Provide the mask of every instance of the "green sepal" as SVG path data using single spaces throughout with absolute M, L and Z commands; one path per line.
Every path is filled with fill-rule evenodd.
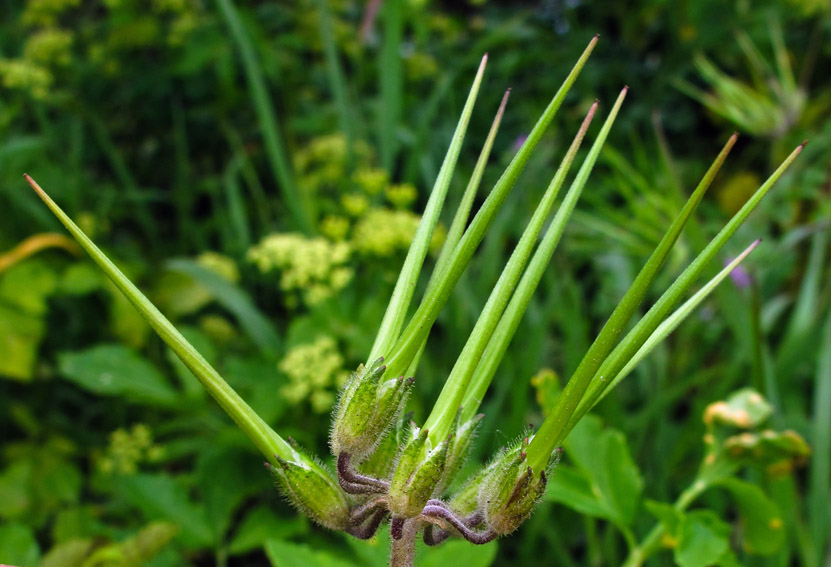
M 351 376 L 342 393 L 334 414 L 333 427 L 330 441 L 332 452 L 336 455 L 343 453 L 349 454 L 355 462 L 359 462 L 373 451 L 400 414 L 412 385 L 413 380 L 399 377 L 388 380 L 383 380 L 386 367 L 382 364 L 384 360 L 380 358 L 368 367 L 361 365 Z
M 318 524 L 332 530 L 344 530 L 349 527 L 350 505 L 347 494 L 341 489 L 335 476 L 327 469 L 313 460 L 298 452 L 295 460 L 289 461 L 276 455 L 277 465 L 265 464 L 275 481 L 278 489 L 292 506 Z
M 427 428 L 412 432 L 409 440 L 403 449 L 391 481 L 388 497 L 389 508 L 394 518 L 413 518 L 419 515 L 429 499 L 433 497 L 437 486 L 442 477 L 448 456 L 449 440 L 442 441 L 435 449 L 429 442 Z
M 463 421 L 461 416 L 462 412 L 460 408 L 453 423 L 451 436 L 449 440 L 448 454 L 442 477 L 435 490 L 435 494 L 442 494 L 452 482 L 461 467 L 469 454 L 476 431 L 484 415 L 479 414 L 468 420 Z
M 388 479 L 391 477 L 399 455 L 407 429 L 400 417 L 396 423 L 385 436 L 381 439 L 376 447 L 366 459 L 358 465 L 358 471 L 363 474 L 376 478 L 383 479 Z
M 458 516 L 468 516 L 477 510 L 479 506 L 479 496 L 482 486 L 498 462 L 496 460 L 489 465 L 482 468 L 464 483 L 450 498 L 448 505 Z

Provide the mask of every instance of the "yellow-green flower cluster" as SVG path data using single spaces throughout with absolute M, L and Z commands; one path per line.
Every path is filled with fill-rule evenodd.
M 213 251 L 205 251 L 197 257 L 197 263 L 201 266 L 228 281 L 232 283 L 238 283 L 240 279 L 239 271 L 235 261 L 229 257 Z
M 357 186 L 361 188 L 366 193 L 370 195 L 378 195 L 388 184 L 389 180 L 387 172 L 383 169 L 377 168 L 361 168 L 354 174 L 353 179 Z
M 303 148 L 295 153 L 294 158 L 295 167 L 300 174 L 299 182 L 308 190 L 319 196 L 329 193 L 336 195 L 342 193 L 349 184 L 349 175 L 348 171 L 350 159 L 361 168 L 371 161 L 371 153 L 369 147 L 361 141 L 356 142 L 351 149 L 351 156 L 347 140 L 343 132 L 314 138 Z
M 393 255 L 399 251 L 408 249 L 417 229 L 420 220 L 420 216 L 406 210 L 392 210 L 385 208 L 373 208 L 357 222 L 353 230 L 352 245 L 356 251 L 366 255 L 385 257 Z M 444 241 L 445 232 L 441 227 L 437 227 L 431 242 L 431 250 L 436 251 Z
M 351 227 L 349 219 L 339 215 L 328 215 L 320 222 L 320 230 L 322 234 L 331 240 L 336 241 L 341 241 L 345 240 Z
M 349 374 L 343 367 L 344 361 L 333 338 L 325 335 L 319 337 L 313 342 L 293 347 L 278 364 L 279 369 L 289 378 L 289 383 L 281 388 L 281 394 L 291 403 L 298 404 L 307 399 L 315 412 L 322 413 L 329 411 L 334 403 L 337 389 L 344 384 Z
M 405 66 L 408 77 L 412 80 L 415 81 L 434 78 L 438 73 L 439 69 L 438 64 L 434 57 L 424 52 L 415 52 L 405 59 Z
M 152 433 L 145 424 L 136 424 L 129 431 L 121 428 L 111 433 L 109 437 L 109 444 L 105 453 L 98 461 L 98 469 L 105 474 L 132 474 L 137 472 L 139 464 L 146 462 L 157 462 L 163 457 L 163 447 L 154 444 Z
M 71 33 L 65 30 L 57 28 L 49 28 L 38 31 L 27 39 L 24 49 L 24 58 L 29 61 L 46 65 L 65 66 L 71 62 L 71 49 L 73 41 L 73 37 Z
M 28 0 L 22 18 L 23 23 L 32 26 L 51 26 L 55 25 L 57 18 L 67 11 L 80 6 L 82 0 Z
M 412 184 L 404 183 L 404 184 L 389 185 L 386 190 L 386 198 L 396 209 L 407 209 L 414 203 L 417 198 L 417 189 Z
M 202 11 L 201 3 L 196 0 L 157 0 L 147 3 L 124 0 L 102 0 L 98 3 L 91 1 L 85 4 L 98 5 L 96 10 L 78 10 L 82 5 L 81 0 L 27 0 L 21 21 L 33 31 L 24 45 L 22 57 L 10 60 L 18 64 L 7 68 L 0 76 L 7 87 L 25 89 L 37 98 L 44 98 L 59 67 L 66 67 L 73 62 L 73 44 L 80 44 L 75 50 L 85 53 L 84 64 L 94 64 L 98 72 L 114 74 L 123 66 L 121 53 L 156 46 L 165 42 L 170 45 L 180 45 L 199 24 Z M 85 33 L 79 35 L 68 30 L 84 29 Z
M 41 66 L 22 59 L 0 59 L 0 83 L 4 88 L 28 91 L 35 99 L 45 99 L 53 80 L 53 76 L 48 70 Z
M 366 213 L 369 208 L 370 204 L 369 200 L 366 195 L 359 193 L 347 193 L 341 197 L 340 202 L 344 210 L 349 216 L 356 217 L 360 217 Z
M 249 250 L 248 255 L 249 260 L 255 263 L 261 272 L 266 273 L 276 270 L 281 272 L 280 285 L 281 289 L 290 293 L 300 293 L 307 305 L 315 305 L 330 297 L 348 284 L 352 277 L 354 271 L 346 265 L 350 257 L 350 246 L 343 242 L 331 242 L 322 237 L 308 238 L 298 233 L 280 233 L 267 236 L 257 245 Z

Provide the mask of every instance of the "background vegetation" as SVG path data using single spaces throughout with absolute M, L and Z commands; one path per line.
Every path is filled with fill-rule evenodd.
M 424 357 L 411 410 L 424 419 L 509 252 L 576 125 L 595 98 L 607 107 L 625 83 L 631 92 L 572 224 L 485 402 L 478 463 L 528 423 L 539 423 L 562 375 L 569 375 L 671 219 L 730 133 L 740 131 L 740 141 L 665 270 L 664 285 L 800 140 L 811 138 L 803 154 L 732 242 L 734 255 L 759 236 L 765 240 L 743 269 L 600 406 L 587 426 L 605 430 L 602 438 L 632 457 L 588 464 L 573 438 L 564 460 L 590 487 L 602 486 L 597 467 L 611 472 L 634 498 L 624 510 L 597 508 L 553 492 L 519 533 L 479 549 L 458 541 L 424 556 L 424 566 L 467 555 L 471 565 L 621 565 L 627 553 L 627 533 L 641 540 L 661 516 L 659 502 L 673 502 L 690 483 L 706 453 L 704 408 L 750 385 L 772 403 L 771 428 L 796 430 L 813 448 L 811 459 L 744 470 L 739 475 L 762 489 L 784 518 L 783 541 L 766 551 L 734 545 L 738 565 L 822 567 L 831 563 L 831 295 L 828 236 L 831 219 L 831 4 L 826 0 L 594 3 L 578 0 L 528 2 L 404 0 L 254 2 L 223 0 L 6 0 L 0 11 L 0 562 L 21 565 L 293 565 L 384 565 L 384 544 L 358 544 L 312 526 L 279 499 L 254 450 L 130 306 L 67 237 L 22 181 L 27 171 L 87 230 L 276 430 L 323 454 L 337 387 L 367 353 L 480 57 L 489 51 L 490 64 L 468 139 L 483 139 L 506 87 L 513 91 L 484 184 L 492 183 L 590 38 L 598 32 L 602 40 L 557 119 L 441 318 Z M 752 525 L 726 493 L 715 491 L 696 505 L 711 511 L 735 542 L 748 540 Z M 654 556 L 647 565 L 707 565 L 668 551 Z M 472 171 L 479 144 L 463 147 L 460 172 Z M 467 181 L 460 175 L 450 189 L 459 195 Z

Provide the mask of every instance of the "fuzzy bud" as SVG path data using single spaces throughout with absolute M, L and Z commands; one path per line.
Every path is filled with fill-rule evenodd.
M 514 531 L 528 518 L 545 491 L 547 480 L 547 472 L 543 471 L 535 478 L 533 471 L 527 464 L 525 451 L 528 445 L 527 437 L 522 442 L 513 448 L 503 452 L 489 468 L 489 473 L 482 483 L 479 495 L 479 504 L 489 528 L 494 532 L 500 535 L 508 534 Z M 549 472 L 555 463 L 549 464 Z
M 358 466 L 358 472 L 373 477 L 381 479 L 390 479 L 397 461 L 400 450 L 408 428 L 399 419 L 391 429 L 378 444 L 371 454 Z
M 277 466 L 266 463 L 267 468 L 275 480 L 279 490 L 292 505 L 319 525 L 334 530 L 346 530 L 349 526 L 350 508 L 348 498 L 332 473 L 319 464 L 301 454 L 295 454 L 298 458 L 292 461 L 285 460 L 275 455 Z
M 444 441 L 434 448 L 430 444 L 427 429 L 413 431 L 409 440 L 403 449 L 391 481 L 388 497 L 390 511 L 394 518 L 413 518 L 420 514 L 426 503 L 434 494 L 437 485 L 442 477 L 448 454 L 449 442 Z
M 386 367 L 382 365 L 384 359 L 379 359 L 368 367 L 360 366 L 351 376 L 343 390 L 334 417 L 334 422 L 330 442 L 334 455 L 349 454 L 355 463 L 362 460 L 374 450 L 389 428 L 397 420 L 414 380 L 400 377 L 384 381 L 383 376 Z
M 447 505 L 459 516 L 466 516 L 471 514 L 477 510 L 479 506 L 479 495 L 483 484 L 490 474 L 495 464 L 491 464 L 490 466 L 482 468 L 473 476 L 466 481 L 452 496 Z
M 452 482 L 461 467 L 464 463 L 469 453 L 476 430 L 484 414 L 479 414 L 464 422 L 461 421 L 461 408 L 455 418 L 452 431 L 452 435 L 449 441 L 448 455 L 442 478 L 436 488 L 436 494 L 442 494 Z

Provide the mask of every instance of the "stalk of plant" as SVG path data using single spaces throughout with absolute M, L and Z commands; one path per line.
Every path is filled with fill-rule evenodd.
M 573 426 L 653 348 L 671 332 L 759 243 L 754 244 L 677 310 L 678 303 L 801 150 L 801 145 L 791 154 L 626 335 L 622 335 L 685 226 L 713 180 L 737 138 L 731 136 L 610 317 L 536 434 L 527 431 L 460 487 L 448 492 L 469 450 L 476 428 L 484 416 L 476 414 L 533 294 L 559 242 L 628 91 L 624 88 L 611 108 L 546 230 L 542 232 L 600 104 L 595 101 L 570 144 L 501 274 L 424 425 L 401 423 L 401 417 L 433 324 L 544 133 L 596 45 L 594 37 L 472 220 L 468 219 L 508 96 L 503 100 L 459 206 L 423 297 L 407 320 L 414 293 L 446 196 L 484 73 L 487 58 L 483 58 L 368 359 L 349 377 L 334 411 L 330 444 L 335 461 L 334 471 L 271 429 L 225 382 L 209 364 L 27 174 L 26 179 L 63 224 L 190 369 L 220 405 L 268 459 L 266 465 L 283 494 L 298 509 L 320 525 L 365 539 L 371 537 L 386 520 L 391 521 L 391 566 L 412 566 L 417 535 L 428 545 L 436 545 L 451 537 L 460 537 L 481 545 L 514 531 L 531 515 L 561 454 L 559 446 Z

